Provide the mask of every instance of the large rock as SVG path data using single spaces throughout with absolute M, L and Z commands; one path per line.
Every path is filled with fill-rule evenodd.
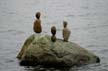
M 40 65 L 55 66 L 68 66 L 79 65 L 93 63 L 100 62 L 100 60 L 97 56 L 92 53 L 88 51 L 76 44 L 71 42 L 64 42 L 63 40 L 59 39 L 57 39 L 57 41 L 55 43 L 51 42 L 51 37 L 47 35 L 38 35 L 34 34 L 30 36 L 25 42 L 22 48 L 17 57 L 17 58 L 21 60 L 20 64 L 26 66 L 33 66 Z

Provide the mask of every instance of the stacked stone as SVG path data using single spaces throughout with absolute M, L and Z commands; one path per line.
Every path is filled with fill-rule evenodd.
M 54 42 L 56 41 L 56 35 L 55 37 L 56 33 L 56 28 L 57 27 L 53 26 L 51 28 L 52 37 L 51 35 L 51 41 Z
M 68 42 L 71 32 L 67 27 L 67 24 L 69 24 L 65 21 L 63 21 L 63 27 L 64 27 L 62 31 L 63 38 L 65 42 Z
M 41 33 L 42 32 L 41 21 L 40 19 L 41 13 L 39 12 L 36 13 L 36 18 L 37 18 L 34 23 L 33 29 L 35 33 Z

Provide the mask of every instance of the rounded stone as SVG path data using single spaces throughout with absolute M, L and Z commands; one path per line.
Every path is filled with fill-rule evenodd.
M 17 57 L 21 60 L 20 61 L 21 65 L 28 66 L 34 66 L 41 65 L 57 67 L 70 66 L 68 67 L 78 65 L 89 64 L 93 63 L 100 62 L 100 61 L 99 57 L 87 50 L 83 48 L 77 44 L 72 42 L 64 42 L 60 39 L 56 39 L 56 41 L 53 45 L 51 41 L 51 36 L 45 35 L 38 34 L 40 35 L 38 35 L 34 34 L 30 36 L 25 42 L 22 48 Z
M 64 41 L 66 41 L 66 43 L 69 39 L 71 33 L 69 29 L 68 28 L 64 28 L 62 32 L 64 33 L 62 33 L 63 35 Z
M 56 27 L 54 26 L 51 27 L 51 32 L 54 37 L 56 34 Z
M 56 41 L 56 37 L 55 36 L 51 36 L 51 41 L 54 42 Z

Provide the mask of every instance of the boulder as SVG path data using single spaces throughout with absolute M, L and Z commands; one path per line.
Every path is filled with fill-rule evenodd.
M 21 50 L 17 56 L 17 57 L 20 61 L 20 64 L 24 66 L 33 66 L 40 65 L 55 66 L 69 66 L 80 65 L 93 63 L 100 62 L 99 56 L 98 58 L 95 54 L 94 54 L 90 52 L 78 45 L 72 42 L 64 42 L 63 40 L 59 39 L 56 40 L 56 42 L 52 42 L 51 40 L 51 36 L 47 35 L 42 35 L 40 34 L 36 35 L 38 34 L 34 34 L 30 36 L 25 42 Z

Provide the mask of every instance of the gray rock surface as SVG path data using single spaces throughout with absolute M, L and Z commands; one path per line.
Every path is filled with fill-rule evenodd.
M 59 39 L 55 40 L 57 41 L 53 43 L 52 41 L 51 43 L 51 36 L 38 34 L 39 35 L 34 34 L 30 36 L 25 42 L 22 48 L 17 57 L 21 61 L 20 64 L 26 66 L 32 66 L 41 65 L 56 66 L 70 66 L 77 65 L 88 64 L 93 63 L 100 62 L 100 61 L 99 57 L 98 57 L 92 53 L 83 48 L 76 44 L 72 42 L 64 42 L 63 40 Z

